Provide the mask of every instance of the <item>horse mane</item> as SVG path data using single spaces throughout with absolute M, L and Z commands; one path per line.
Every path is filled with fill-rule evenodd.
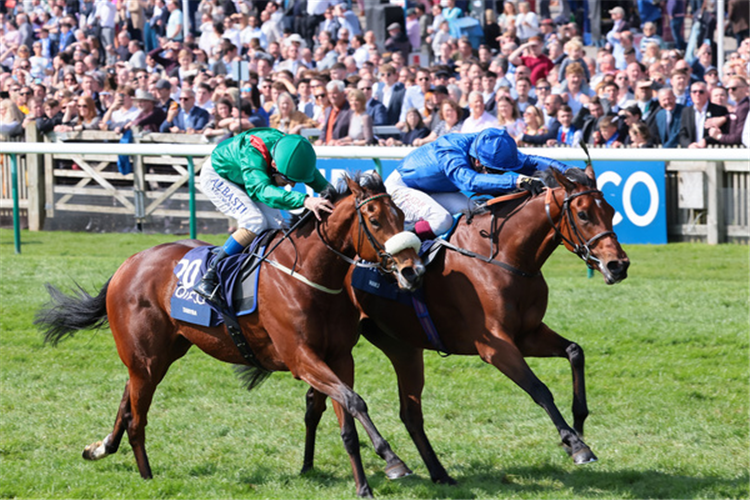
M 320 196 L 329 200 L 334 204 L 343 198 L 351 194 L 351 190 L 348 187 L 345 178 L 353 180 L 365 189 L 375 194 L 385 193 L 386 189 L 383 181 L 380 176 L 358 171 L 351 174 L 347 173 L 339 179 L 336 187 L 332 184 L 325 188 L 320 194 Z M 289 222 L 290 227 L 307 211 L 301 213 L 292 215 Z
M 586 174 L 584 170 L 576 167 L 570 167 L 563 175 L 573 182 L 592 188 L 596 188 L 595 183 Z M 559 185 L 549 169 L 548 170 L 535 172 L 534 177 L 540 178 L 547 188 L 554 188 L 559 187 Z

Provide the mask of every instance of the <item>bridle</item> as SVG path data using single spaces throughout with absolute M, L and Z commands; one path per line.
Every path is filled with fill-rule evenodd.
M 596 258 L 592 253 L 591 247 L 601 239 L 608 237 L 617 238 L 616 234 L 612 231 L 604 231 L 587 240 L 582 235 L 575 219 L 572 214 L 571 203 L 575 198 L 585 195 L 602 194 L 601 190 L 593 189 L 567 195 L 562 202 L 561 211 L 562 215 L 556 225 L 551 216 L 550 206 L 552 195 L 552 189 L 547 188 L 545 199 L 545 210 L 549 221 L 558 236 L 566 243 L 572 247 L 572 251 L 582 259 L 589 267 L 593 268 L 601 263 L 600 259 Z M 565 236 L 560 229 L 564 218 L 567 217 L 573 237 L 575 241 Z
M 363 218 L 362 207 L 375 200 L 383 198 L 391 198 L 389 193 L 380 193 L 356 202 L 355 206 L 359 224 L 359 233 L 358 242 L 360 246 L 364 235 L 378 254 L 379 262 L 375 263 L 352 259 L 332 247 L 322 233 L 320 221 L 316 221 L 316 230 L 321 240 L 329 250 L 351 265 L 366 268 L 377 268 L 386 273 L 393 273 L 397 271 L 397 266 L 393 255 L 408 247 L 413 247 L 418 251 L 418 238 L 416 248 L 414 242 L 417 236 L 406 231 L 396 234 L 383 244 L 377 241 Z

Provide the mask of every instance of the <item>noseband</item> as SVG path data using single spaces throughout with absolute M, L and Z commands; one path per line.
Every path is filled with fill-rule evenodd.
M 320 220 L 316 224 L 316 229 L 319 236 L 328 249 L 348 263 L 357 267 L 374 268 L 378 268 L 386 273 L 392 273 L 398 270 L 393 255 L 407 248 L 414 248 L 417 252 L 419 249 L 419 239 L 412 233 L 403 231 L 395 235 L 383 244 L 379 243 L 373 235 L 370 229 L 366 223 L 361 209 L 367 204 L 375 200 L 386 197 L 390 198 L 389 193 L 380 193 L 357 202 L 355 206 L 358 217 L 360 236 L 360 242 L 362 233 L 363 233 L 371 245 L 376 251 L 380 260 L 378 263 L 369 263 L 359 260 L 355 261 L 332 247 L 323 235 L 320 228 Z
M 604 231 L 587 240 L 582 236 L 571 210 L 571 202 L 576 198 L 584 195 L 603 194 L 600 190 L 594 189 L 572 194 L 565 197 L 563 201 L 561 210 L 562 216 L 556 225 L 551 217 L 550 206 L 552 195 L 552 190 L 548 188 L 545 201 L 545 210 L 549 221 L 558 236 L 573 248 L 573 252 L 581 258 L 588 266 L 593 268 L 592 263 L 598 265 L 602 262 L 592 254 L 591 247 L 601 239 L 608 237 L 617 238 L 616 234 L 612 231 Z M 561 232 L 560 228 L 565 217 L 568 219 L 575 241 L 568 238 Z

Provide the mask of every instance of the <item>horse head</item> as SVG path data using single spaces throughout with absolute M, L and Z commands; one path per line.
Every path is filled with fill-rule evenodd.
M 596 188 L 596 180 L 593 168 L 590 163 L 584 171 L 570 170 L 564 174 L 558 172 L 554 169 L 547 170 L 564 192 L 564 198 L 560 201 L 551 189 L 547 190 L 545 203 L 548 216 L 551 220 L 550 205 L 553 199 L 561 211 L 559 222 L 553 226 L 567 249 L 581 257 L 589 267 L 597 269 L 601 272 L 607 284 L 613 284 L 625 279 L 630 262 L 625 252 L 620 245 L 614 232 L 612 223 L 615 212 L 611 205 L 606 201 L 601 191 Z
M 379 263 L 380 269 L 385 272 L 395 274 L 399 287 L 405 290 L 412 291 L 419 287 L 424 273 L 424 267 L 418 255 L 420 241 L 414 233 L 404 231 L 404 214 L 394 203 L 386 191 L 381 177 L 375 173 L 368 176 L 362 177 L 360 182 L 347 176 L 343 177 L 351 194 L 351 209 L 357 213 L 357 223 L 351 225 L 349 235 L 357 255 L 366 261 Z

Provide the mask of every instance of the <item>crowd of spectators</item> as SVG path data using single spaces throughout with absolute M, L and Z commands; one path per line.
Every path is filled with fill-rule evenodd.
M 403 22 L 388 25 L 381 44 L 373 31 L 364 29 L 362 4 L 343 0 L 200 0 L 196 12 L 182 13 L 182 0 L 6 0 L 0 7 L 0 135 L 17 136 L 33 121 L 42 133 L 97 130 L 200 134 L 214 141 L 253 127 L 270 126 L 291 134 L 317 127 L 317 145 L 423 145 L 447 133 L 477 132 L 490 127 L 504 128 L 521 145 L 575 145 L 581 140 L 604 147 L 674 147 L 703 148 L 710 144 L 748 145 L 748 71 L 750 67 L 749 4 L 746 0 L 728 0 L 727 25 L 717 27 L 711 0 L 627 0 L 603 14 L 613 27 L 585 46 L 584 22 L 577 16 L 564 17 L 570 0 L 558 0 L 563 15 L 551 18 L 548 0 L 483 2 L 494 7 L 480 13 L 467 11 L 470 3 L 453 0 L 425 0 L 407 5 Z M 479 43 L 461 32 L 460 18 L 481 13 L 484 38 Z M 728 30 L 738 45 L 719 62 L 712 29 Z M 401 133 L 377 134 L 380 126 L 396 126 Z M 690 35 L 686 36 L 686 17 L 692 20 Z

